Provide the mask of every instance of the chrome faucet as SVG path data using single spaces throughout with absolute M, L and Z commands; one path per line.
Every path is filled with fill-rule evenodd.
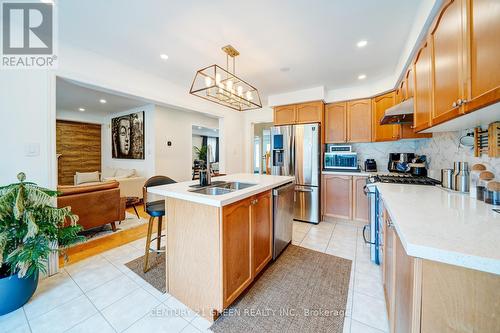
M 211 150 L 211 146 L 207 145 L 206 162 L 206 168 L 207 186 L 210 186 L 211 184 L 211 169 L 210 162 Z

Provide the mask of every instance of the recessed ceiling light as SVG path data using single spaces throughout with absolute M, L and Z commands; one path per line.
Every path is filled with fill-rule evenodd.
M 78 111 L 83 112 L 85 111 L 85 108 L 79 108 Z
M 104 99 L 100 99 L 99 102 L 102 104 L 104 104 L 108 102 Z
M 365 79 L 367 76 L 364 74 L 362 74 L 358 76 L 358 79 L 361 80 Z
M 360 41 L 356 43 L 358 44 L 356 44 L 358 48 L 361 48 L 366 46 L 367 45 L 367 41 L 365 40 L 360 40 Z
M 196 127 L 201 130 L 203 128 L 200 126 Z
M 162 54 L 161 53 L 160 58 L 164 60 L 168 60 L 168 58 L 169 58 L 167 54 Z
M 52 0 L 39 0 L 43 3 L 49 4 L 53 4 L 55 2 Z

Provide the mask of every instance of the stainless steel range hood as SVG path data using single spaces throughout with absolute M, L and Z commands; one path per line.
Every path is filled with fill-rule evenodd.
M 386 110 L 384 116 L 380 122 L 381 125 L 402 124 L 413 123 L 414 103 L 413 98 L 410 98 Z

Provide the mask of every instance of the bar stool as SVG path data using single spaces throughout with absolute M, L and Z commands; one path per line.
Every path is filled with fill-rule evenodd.
M 145 273 L 149 270 L 148 265 L 149 256 L 150 252 L 161 253 L 165 252 L 165 250 L 160 250 L 161 246 L 161 238 L 167 236 L 162 234 L 162 222 L 165 215 L 165 200 L 160 200 L 149 202 L 147 200 L 147 189 L 150 187 L 175 183 L 177 182 L 168 177 L 164 176 L 153 176 L 146 181 L 143 188 L 143 199 L 145 212 L 150 216 L 148 226 L 147 239 L 145 248 L 144 273 Z M 157 236 L 152 239 L 152 233 L 154 220 L 157 216 L 158 219 Z M 156 250 L 150 247 L 150 243 L 156 240 L 157 242 L 157 246 Z

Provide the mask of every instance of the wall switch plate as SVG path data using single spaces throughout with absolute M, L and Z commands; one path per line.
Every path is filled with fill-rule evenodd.
M 32 157 L 39 156 L 40 154 L 40 144 L 38 143 L 28 143 L 26 144 L 25 145 L 25 156 L 28 157 Z

